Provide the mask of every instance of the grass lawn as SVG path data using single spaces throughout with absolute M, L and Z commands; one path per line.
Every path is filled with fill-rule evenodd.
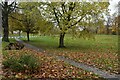
M 38 47 L 42 48 L 46 50 L 46 52 L 50 52 L 57 55 L 61 55 L 67 57 L 76 61 L 85 63 L 89 65 L 95 66 L 101 69 L 105 70 L 109 72 L 115 73 L 119 73 L 117 72 L 118 66 L 118 55 L 117 57 L 118 51 L 118 37 L 115 35 L 96 35 L 95 38 L 95 40 L 90 39 L 86 40 L 82 38 L 73 38 L 70 36 L 65 36 L 65 44 L 66 48 L 62 49 L 58 48 L 58 45 L 59 37 L 42 36 L 34 38 L 31 38 L 31 41 L 29 43 Z M 21 39 L 24 40 L 26 39 Z
M 78 78 L 84 80 L 104 80 L 104 79 L 96 75 L 91 72 L 88 72 L 84 70 L 77 68 L 68 64 L 64 63 L 64 61 L 61 61 L 57 60 L 53 57 L 46 56 L 45 54 L 38 52 L 34 51 L 36 50 L 27 49 L 29 48 L 25 48 L 21 50 L 7 50 L 3 51 L 3 62 L 8 59 L 11 59 L 8 57 L 17 57 L 16 59 L 20 57 L 21 54 L 30 54 L 34 55 L 39 58 L 39 61 L 40 65 L 38 69 L 36 70 L 38 71 L 34 70 L 34 72 L 30 73 L 29 72 L 25 70 L 25 72 L 18 71 L 20 72 L 13 71 L 13 67 L 14 68 L 20 67 L 19 66 L 15 66 L 17 65 L 7 68 L 3 67 L 3 72 L 4 72 L 3 76 L 3 80 L 7 80 L 22 79 L 30 79 L 45 78 Z
M 13 38 L 8 39 L 10 40 L 10 42 L 6 42 L 2 41 L 2 48 L 3 48 L 9 44 L 10 43 L 14 43 L 15 41 L 15 39 Z

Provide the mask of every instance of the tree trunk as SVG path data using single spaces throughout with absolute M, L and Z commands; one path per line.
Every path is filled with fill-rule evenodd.
M 3 39 L 2 40 L 6 42 L 9 42 L 9 37 L 8 39 L 9 35 L 9 31 L 8 22 L 8 14 L 3 14 L 4 16 L 3 17 L 4 19 L 2 25 L 3 23 L 3 30 L 4 28 L 3 33 Z
M 13 34 L 13 31 L 11 31 L 11 34 Z
M 3 39 L 2 40 L 6 42 L 9 42 L 9 37 L 8 39 L 9 33 L 8 20 L 8 13 L 9 15 L 8 8 L 8 2 L 5 2 L 4 6 L 4 10 L 2 10 L 2 25 L 4 30 L 3 31 Z
M 21 31 L 19 29 L 18 35 L 19 33 L 19 38 L 21 35 Z
M 30 41 L 29 36 L 29 31 L 27 31 L 27 41 Z
M 107 26 L 106 31 L 107 36 L 109 33 L 109 28 Z
M 2 16 L 0 16 L 0 38 L 2 35 Z M 0 3 L 0 15 L 2 15 L 2 5 Z
M 64 39 L 65 33 L 60 33 L 59 46 L 59 48 L 65 48 L 64 43 Z

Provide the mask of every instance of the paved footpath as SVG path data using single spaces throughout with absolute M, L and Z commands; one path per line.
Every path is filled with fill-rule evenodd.
M 62 56 L 57 56 L 50 53 L 46 55 L 51 56 L 58 58 L 56 59 L 63 60 L 65 62 L 70 64 L 76 67 L 80 68 L 84 70 L 93 72 L 95 74 L 99 75 L 99 76 L 104 78 L 108 80 L 120 80 L 120 75 L 112 74 L 109 73 L 105 71 L 103 71 L 97 68 L 87 65 L 83 63 L 79 63 L 74 61 L 74 60 L 69 59 Z M 18 39 L 16 39 L 17 41 L 23 44 L 28 48 L 30 48 L 40 52 L 44 52 L 44 50 L 36 47 L 32 45 L 26 43 Z

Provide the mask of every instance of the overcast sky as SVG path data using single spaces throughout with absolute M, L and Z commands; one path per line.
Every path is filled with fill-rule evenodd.
M 108 8 L 110 9 L 110 14 L 112 14 L 118 11 L 117 5 L 120 0 L 108 0 L 110 2 L 110 4 Z M 27 0 L 17 0 L 17 1 L 27 1 Z M 1 1 L 5 1 L 5 0 L 0 0 L 0 3 Z M 28 0 L 29 1 L 29 0 Z M 42 1 L 42 0 L 41 0 Z
M 118 11 L 118 9 L 117 5 L 120 0 L 110 0 L 109 3 L 110 1 L 109 9 L 111 10 L 110 13 L 111 14 L 116 13 L 114 12 Z

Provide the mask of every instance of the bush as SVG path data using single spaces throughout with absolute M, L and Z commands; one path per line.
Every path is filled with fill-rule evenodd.
M 23 69 L 22 65 L 20 65 L 19 61 L 16 57 L 12 56 L 8 58 L 4 61 L 3 60 L 3 64 L 5 68 L 9 68 L 13 70 L 14 71 L 19 72 L 17 71 L 22 71 L 24 68 Z
M 25 72 L 29 73 L 27 72 L 31 73 L 35 72 L 39 67 L 40 64 L 39 61 L 38 57 L 34 55 L 30 54 L 23 54 L 18 57 L 16 57 L 16 55 L 11 56 L 7 58 L 7 59 L 3 61 L 3 64 L 5 68 L 9 68 L 13 71 L 18 72 Z
M 33 55 L 32 55 L 28 54 L 30 55 L 26 54 L 24 55 L 22 55 L 19 60 L 19 61 L 24 67 L 26 69 L 30 71 L 32 71 L 38 69 L 39 65 L 38 57 L 37 57 Z

